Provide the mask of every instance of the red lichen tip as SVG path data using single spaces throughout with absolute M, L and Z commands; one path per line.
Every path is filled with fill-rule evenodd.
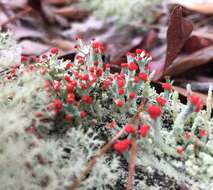
M 191 95 L 189 98 L 190 103 L 195 106 L 195 112 L 198 112 L 202 109 L 203 103 L 201 98 L 195 95 Z
M 167 83 L 162 83 L 162 87 L 163 89 L 168 91 L 171 92 L 172 91 L 172 87 L 171 84 Z
M 138 75 L 139 79 L 145 81 L 149 80 L 148 79 L 148 75 L 146 73 L 140 72 Z
M 120 88 L 124 87 L 125 83 L 126 82 L 122 79 L 121 79 L 117 81 L 117 86 Z
M 121 100 L 116 100 L 116 104 L 120 109 L 123 105 L 123 101 Z
M 83 95 L 85 96 L 81 96 L 83 97 L 81 98 L 84 103 L 88 104 L 92 104 L 93 100 L 91 96 L 87 95 Z
M 134 62 L 130 62 L 128 65 L 128 69 L 131 71 L 134 71 L 138 69 L 138 65 Z
M 99 53 L 105 53 L 105 48 L 103 44 L 99 42 L 95 41 L 93 41 L 92 44 L 92 48 L 94 49 L 95 53 L 101 52 Z
M 23 55 L 21 57 L 21 62 L 27 62 L 28 61 L 28 57 Z
M 136 96 L 135 92 L 133 91 L 132 90 L 129 94 L 129 99 L 134 99 Z
M 129 133 L 130 134 L 136 133 L 134 132 L 136 131 L 132 124 L 126 124 L 124 127 L 125 132 Z
M 141 126 L 140 127 L 140 134 L 142 137 L 146 137 L 148 134 L 150 127 L 149 125 L 145 124 Z
M 114 144 L 113 149 L 119 153 L 122 153 L 128 149 L 131 144 L 131 141 L 129 139 L 126 139 L 118 141 Z
M 154 120 L 158 118 L 161 114 L 161 108 L 159 106 L 153 105 L 149 105 L 147 109 L 147 111 L 152 119 L 154 119 Z
M 53 108 L 55 112 L 59 112 L 63 107 L 63 103 L 60 101 L 62 100 L 56 99 L 54 101 L 53 99 L 52 105 L 53 103 Z
M 73 119 L 73 115 L 71 114 L 67 114 L 64 116 L 64 120 L 69 121 L 71 121 Z
M 118 90 L 118 94 L 121 95 L 125 94 L 124 93 L 124 89 L 123 88 L 119 88 Z
M 81 111 L 79 112 L 80 118 L 84 118 L 87 114 L 85 111 Z
M 72 93 L 68 93 L 67 98 L 66 100 L 68 104 L 73 104 L 75 101 L 75 95 Z
M 120 67 L 121 66 L 123 68 L 128 68 L 128 64 L 126 63 L 121 63 Z
M 59 50 L 57 47 L 53 47 L 52 49 L 51 47 L 51 53 L 54 54 L 58 54 Z
M 162 96 L 161 98 L 160 96 L 156 98 L 157 103 L 161 106 L 165 106 L 166 102 L 166 101 Z
M 70 69 L 73 65 L 72 63 L 67 63 L 65 67 L 66 70 Z
M 181 154 L 185 153 L 184 152 L 184 148 L 182 147 L 177 147 L 176 149 L 176 153 Z
M 141 49 L 136 49 L 136 54 L 140 54 L 139 55 L 144 51 Z
M 199 137 L 203 138 L 201 137 L 207 137 L 208 134 L 206 130 L 202 129 L 200 129 L 199 132 Z
M 105 90 L 109 89 L 110 85 L 111 85 L 111 81 L 108 79 L 107 79 L 103 81 L 102 86 L 101 86 L 103 90 Z

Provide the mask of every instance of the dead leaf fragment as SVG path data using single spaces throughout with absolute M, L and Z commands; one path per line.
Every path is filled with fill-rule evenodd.
M 213 60 L 213 46 L 210 46 L 197 51 L 196 52 L 189 55 L 180 56 L 166 69 L 165 74 L 171 76 L 176 76 L 182 73 L 187 71 L 192 68 L 200 66 L 206 64 L 211 61 Z
M 175 7 L 171 15 L 170 22 L 168 27 L 167 36 L 167 49 L 165 67 L 163 68 L 167 68 L 174 60 L 177 56 L 181 49 L 191 33 L 193 29 L 193 27 L 192 22 L 182 17 L 182 7 L 178 6 L 176 7 Z
M 148 51 L 149 51 L 154 47 L 155 47 L 156 44 L 158 40 L 158 33 L 154 30 L 150 30 L 144 37 L 144 38 L 141 45 L 143 48 L 144 49 Z
M 184 50 L 185 49 L 187 53 L 192 53 L 200 49 L 207 47 L 211 45 L 213 45 L 213 40 L 200 36 L 192 35 L 186 42 L 184 46 Z
M 56 47 L 57 47 L 64 51 L 74 51 L 75 49 L 75 44 L 70 41 L 59 38 L 55 39 L 54 39 L 49 42 L 50 45 Z
M 86 18 L 89 14 L 88 12 L 84 10 L 80 10 L 72 7 L 62 7 L 64 8 L 59 8 L 54 10 L 54 13 L 59 15 L 62 16 L 70 18 L 81 19 Z

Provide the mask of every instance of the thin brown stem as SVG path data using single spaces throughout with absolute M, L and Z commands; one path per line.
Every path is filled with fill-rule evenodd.
M 133 190 L 133 184 L 135 172 L 136 161 L 137 149 L 136 137 L 134 135 L 131 139 L 131 143 L 132 143 L 131 145 L 130 154 L 129 169 L 128 174 L 127 189 L 128 190 Z
M 100 149 L 99 153 L 90 160 L 86 167 L 81 173 L 79 177 L 77 177 L 68 189 L 69 190 L 73 190 L 77 189 L 80 185 L 81 181 L 83 181 L 85 178 L 93 168 L 99 158 L 105 154 L 111 147 L 115 142 L 118 139 L 124 134 L 125 130 L 123 128 L 115 137 Z M 132 176 L 134 175 L 136 158 L 136 148 L 137 150 L 136 143 L 136 139 L 134 136 L 133 147 L 131 150 L 133 157 L 133 162 L 129 162 L 132 164 L 130 164 L 132 169 L 131 170 L 131 174 L 130 176 L 132 181 Z M 147 100 L 142 102 L 141 103 L 137 110 L 135 114 L 129 121 L 135 123 L 137 119 L 138 120 L 140 112 L 142 111 Z M 106 125 L 109 127 L 110 124 Z M 131 183 L 132 185 L 132 182 Z

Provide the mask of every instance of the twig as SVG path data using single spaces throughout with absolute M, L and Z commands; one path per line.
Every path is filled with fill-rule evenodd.
M 81 173 L 79 177 L 74 180 L 73 184 L 69 187 L 68 186 L 68 190 L 74 190 L 79 187 L 80 184 L 82 180 L 84 180 L 87 175 L 92 169 L 96 163 L 99 158 L 104 155 L 107 151 L 115 142 L 120 137 L 124 134 L 125 130 L 123 128 L 115 137 L 100 149 L 99 153 L 90 160 L 86 167 Z M 131 122 L 135 122 L 135 120 L 137 120 L 141 111 L 142 111 L 147 100 L 143 101 L 142 101 L 136 112 L 132 118 L 130 120 Z M 134 154 L 132 155 L 134 156 L 133 159 L 134 160 L 136 156 L 136 140 L 135 138 L 135 143 L 133 143 L 133 149 L 131 149 Z M 132 176 L 134 175 L 134 170 L 135 166 L 134 166 L 130 166 L 133 167 L 133 171 Z M 132 163 L 135 165 L 135 161 Z M 108 123 L 107 127 L 109 125 Z M 135 145 L 135 149 L 134 147 Z M 131 178 L 132 180 L 132 177 Z
M 136 138 L 134 135 L 131 139 L 131 143 L 130 158 L 129 166 L 128 177 L 127 186 L 127 190 L 133 190 L 133 182 L 135 171 L 136 160 L 137 150 Z
M 12 22 L 13 22 L 19 18 L 20 18 L 24 15 L 30 12 L 32 9 L 31 7 L 26 7 L 26 8 L 15 15 L 9 18 L 8 20 L 1 23 L 0 22 L 0 27 L 3 27 L 8 24 Z

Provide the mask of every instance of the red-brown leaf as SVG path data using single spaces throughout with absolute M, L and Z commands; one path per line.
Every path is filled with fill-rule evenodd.
M 172 76 L 176 76 L 193 68 L 196 67 L 206 64 L 211 61 L 213 60 L 213 46 L 209 46 L 209 47 L 201 49 L 201 50 L 196 51 L 196 52 L 189 55 L 181 56 L 179 57 L 166 69 L 165 74 L 168 75 Z
M 192 53 L 203 48 L 207 47 L 211 45 L 213 45 L 213 40 L 205 38 L 205 37 L 194 35 L 192 35 L 186 42 L 184 46 L 184 50 L 185 49 L 187 53 Z
M 193 29 L 193 27 L 192 22 L 182 17 L 182 7 L 180 6 L 176 6 L 178 7 L 175 7 L 171 15 L 167 33 L 167 49 L 165 67 L 163 68 L 167 68 L 174 60 L 177 56 L 181 49 L 191 33 Z

